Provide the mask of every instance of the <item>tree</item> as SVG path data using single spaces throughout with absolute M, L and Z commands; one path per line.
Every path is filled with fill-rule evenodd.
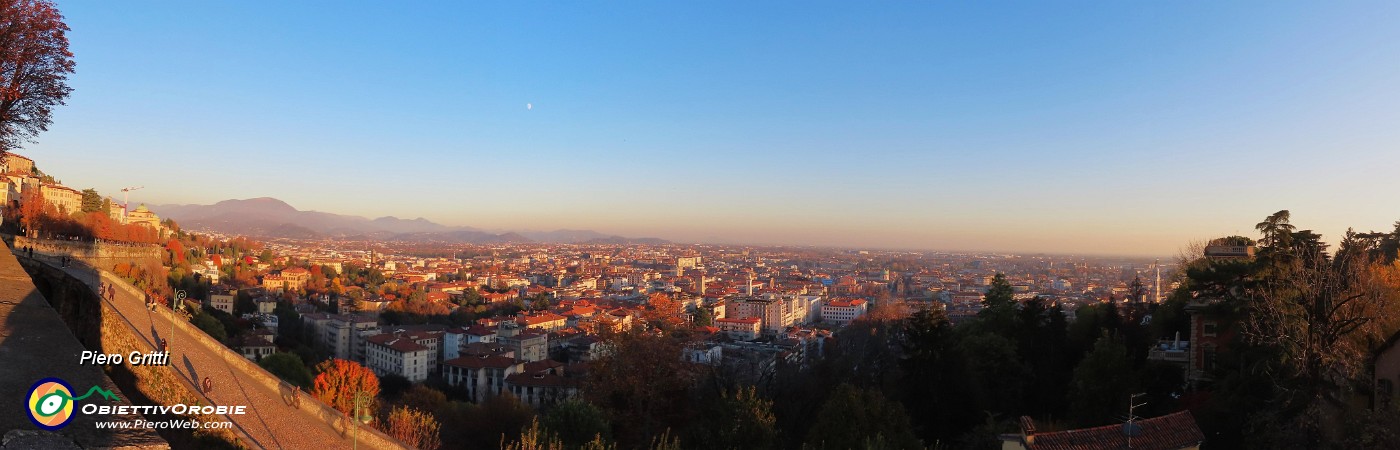
M 72 90 L 67 84 L 67 76 L 74 72 L 73 54 L 69 51 L 66 33 L 69 29 L 55 5 L 48 0 L 1 0 L 0 5 L 0 156 L 26 142 L 30 142 L 52 122 L 51 107 L 62 104 Z
M 26 195 L 23 196 L 20 208 L 20 221 L 25 233 L 29 237 L 38 237 L 39 228 L 44 219 L 46 202 L 41 189 L 28 189 Z
M 1119 339 L 1107 336 L 1103 336 L 1095 343 L 1093 349 L 1074 370 L 1071 385 L 1071 417 L 1086 426 L 1096 426 L 1113 422 L 1117 416 L 1125 414 L 1132 388 L 1133 375 L 1130 362 L 1127 357 L 1127 350 Z
M 623 447 L 640 447 L 668 428 L 675 428 L 687 422 L 692 411 L 686 403 L 688 391 L 697 377 L 699 368 L 679 357 L 684 347 L 684 342 L 667 336 L 658 336 L 643 332 L 637 327 L 632 331 L 620 333 L 606 341 L 613 351 L 593 362 L 581 393 L 584 398 L 608 411 L 614 423 L 619 424 L 617 438 Z
M 98 192 L 95 189 L 90 188 L 82 190 L 81 211 L 86 212 L 101 212 L 105 214 L 107 210 L 103 209 L 104 200 Z
M 523 429 L 518 440 L 508 443 L 502 443 L 501 450 L 563 450 L 567 449 L 590 450 L 616 450 L 617 446 L 608 442 L 600 436 L 595 436 L 592 440 L 584 442 L 578 445 L 568 445 L 557 436 L 553 435 L 548 429 L 542 428 L 538 420 L 534 420 L 527 428 Z
M 1274 399 L 1280 424 L 1299 434 L 1293 438 L 1300 445 L 1315 446 L 1338 438 L 1328 418 L 1337 416 L 1346 399 L 1343 395 L 1353 381 L 1363 377 L 1369 346 L 1386 338 L 1394 330 L 1373 326 L 1392 314 L 1394 289 L 1377 276 L 1384 267 L 1373 264 L 1370 251 L 1349 235 L 1335 259 L 1330 257 L 1316 234 L 1306 230 L 1290 234 L 1289 247 L 1268 247 L 1269 260 L 1262 261 L 1255 282 L 1246 285 L 1246 314 L 1239 330 L 1246 344 L 1271 354 L 1272 381 L 1278 396 Z
M 291 384 L 304 388 L 310 388 L 312 384 L 312 375 L 299 356 L 293 353 L 277 352 L 262 359 L 258 364 L 266 370 Z
M 755 388 L 751 386 L 731 392 L 723 392 L 710 413 L 704 416 L 696 433 L 693 444 L 703 448 L 744 449 L 768 449 L 776 447 L 778 435 L 775 417 L 772 410 L 773 401 L 759 397 Z
M 355 395 L 361 393 L 372 399 L 379 394 L 379 379 L 373 372 L 357 363 L 341 359 L 330 359 L 319 364 L 316 369 L 318 373 L 313 382 L 312 395 L 328 405 L 346 414 L 352 414 L 355 407 Z
M 571 399 L 555 406 L 542 417 L 540 425 L 554 435 L 564 444 L 572 448 L 583 445 L 595 439 L 608 439 L 611 435 L 610 430 L 611 426 L 604 412 L 595 406 L 585 401 L 577 399 Z
M 986 330 L 1001 334 L 1010 334 L 1013 330 L 1016 311 L 1016 303 L 1011 285 L 1003 273 L 998 272 L 994 277 L 983 300 L 983 309 L 978 312 L 979 321 Z
M 441 439 L 439 435 L 440 426 L 436 419 L 430 414 L 425 412 L 406 407 L 400 406 L 394 408 L 388 418 L 386 432 L 391 436 L 415 448 L 430 450 L 438 448 L 441 444 Z
M 923 449 L 922 443 L 913 433 L 910 420 L 899 403 L 886 400 L 878 391 L 861 389 L 843 383 L 837 389 L 822 407 L 807 437 L 807 447 L 814 449 L 850 449 L 868 447 L 910 449 Z
M 379 383 L 381 391 L 387 399 L 397 397 L 407 392 L 414 384 L 404 376 L 396 374 L 388 374 L 381 378 Z
M 693 317 L 694 326 L 713 326 L 713 315 L 708 307 L 698 306 Z
M 219 341 L 222 341 L 227 338 L 226 330 L 223 324 L 216 318 L 208 314 L 196 314 L 192 320 L 193 324 L 198 328 L 203 331 L 211 337 Z
M 976 424 L 980 414 L 973 398 L 974 385 L 962 347 L 956 344 L 954 328 L 941 310 L 925 309 L 914 313 L 903 325 L 901 347 L 903 351 L 899 365 L 905 374 L 900 379 L 902 399 L 921 436 L 927 441 L 950 440 Z
M 446 395 L 442 392 L 422 384 L 415 384 L 400 396 L 398 403 L 404 406 L 421 411 L 434 412 L 439 411 L 447 405 L 448 401 Z

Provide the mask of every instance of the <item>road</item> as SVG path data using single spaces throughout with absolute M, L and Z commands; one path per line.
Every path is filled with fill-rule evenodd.
M 225 360 L 219 352 L 234 353 L 231 349 L 211 341 L 196 339 L 180 328 L 175 328 L 170 347 L 170 368 L 194 386 L 199 386 L 205 376 L 212 380 L 213 390 L 205 396 L 212 405 L 246 405 L 247 414 L 226 416 L 251 442 L 244 443 L 253 448 L 282 449 L 302 449 L 351 448 L 355 438 L 355 430 L 344 433 L 321 418 L 325 412 L 309 394 L 301 393 L 299 406 L 290 405 L 290 391 L 275 389 L 245 373 Z M 115 297 L 106 301 L 147 345 L 154 349 L 159 338 L 169 337 L 172 329 L 171 318 L 186 320 L 164 307 L 158 307 L 155 313 L 149 310 L 134 288 L 118 286 Z M 91 268 L 68 267 L 65 271 L 85 283 L 96 292 L 99 278 Z M 55 257 L 40 257 L 42 261 L 58 268 Z M 379 441 L 375 438 L 357 444 L 362 448 L 371 448 L 368 442 Z

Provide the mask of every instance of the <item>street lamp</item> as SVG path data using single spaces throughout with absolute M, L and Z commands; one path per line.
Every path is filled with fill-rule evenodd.
M 356 391 L 354 394 L 354 406 L 353 415 L 355 420 L 360 423 L 355 423 L 356 430 L 354 436 L 354 441 L 353 448 L 357 450 L 358 442 L 358 431 L 361 424 L 369 424 L 373 419 L 368 410 L 374 397 L 370 393 L 362 391 Z
M 171 323 L 171 331 L 166 340 L 166 346 L 165 351 L 169 351 L 170 342 L 174 335 L 175 321 L 177 308 L 181 308 L 183 305 L 183 301 L 187 295 L 184 290 L 176 290 L 171 307 L 171 315 L 170 319 Z

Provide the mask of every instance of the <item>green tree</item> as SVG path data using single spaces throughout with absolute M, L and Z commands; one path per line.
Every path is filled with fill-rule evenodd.
M 978 312 L 978 321 L 980 326 L 989 331 L 1000 334 L 1007 335 L 1013 332 L 1017 305 L 1014 298 L 1013 289 L 1003 273 L 997 272 L 994 277 L 983 300 L 983 309 Z
M 953 326 L 942 311 L 929 309 L 915 311 L 903 325 L 901 346 L 903 356 L 899 362 L 903 375 L 900 379 L 901 399 L 917 427 L 916 431 L 928 442 L 953 439 L 977 423 L 980 413 L 973 397 L 974 387 L 965 356 L 957 342 Z
M 573 448 L 580 446 L 599 438 L 606 440 L 610 438 L 611 432 L 611 426 L 604 411 L 585 401 L 577 399 L 571 399 L 555 406 L 540 419 L 540 425 L 558 438 L 563 444 Z
M 694 326 L 713 326 L 713 315 L 708 308 L 702 307 L 697 307 L 694 316 Z
M 880 448 L 923 449 L 923 444 L 913 433 L 910 420 L 899 403 L 886 400 L 878 391 L 861 389 L 844 383 L 836 389 L 820 410 L 807 437 L 806 445 L 813 449 L 851 449 L 869 446 Z
M 720 397 L 715 400 L 709 412 L 703 415 L 689 441 L 702 448 L 743 449 L 768 449 L 777 447 L 778 431 L 776 427 L 776 420 L 772 410 L 773 402 L 760 397 L 753 386 L 730 392 L 722 392 Z
M 81 211 L 86 212 L 96 212 L 100 211 L 105 213 L 107 211 L 103 207 L 104 200 L 98 192 L 95 189 L 89 188 L 82 190 Z
M 1017 354 L 1016 344 L 1008 338 L 993 333 L 975 333 L 962 339 L 959 344 L 962 354 L 972 356 L 967 359 L 968 371 L 982 410 L 1006 413 L 1013 413 L 1021 410 L 1020 404 L 1026 391 L 1026 384 L 1033 376 L 1021 362 Z
M 282 352 L 277 352 L 262 359 L 258 364 L 266 370 L 291 384 L 308 390 L 312 385 L 312 373 L 297 354 Z
M 1126 414 L 1129 397 L 1132 393 L 1134 376 L 1130 362 L 1127 357 L 1127 351 L 1120 340 L 1113 337 L 1106 336 L 1099 339 L 1094 345 L 1093 349 L 1074 370 L 1071 385 L 1071 418 L 1082 425 L 1089 426 L 1101 425 L 1113 422 L 1119 416 Z
M 234 310 L 234 314 L 239 316 L 246 314 L 257 312 L 257 305 L 249 293 L 243 290 L 239 290 L 235 295 Z
M 415 384 L 400 396 L 398 403 L 404 406 L 421 411 L 432 412 L 436 412 L 440 411 L 447 405 L 448 401 L 446 396 L 443 392 L 423 384 Z
M 198 328 L 203 331 L 211 337 L 219 341 L 223 341 L 227 336 L 224 325 L 216 318 L 208 314 L 197 314 L 192 318 L 192 323 Z

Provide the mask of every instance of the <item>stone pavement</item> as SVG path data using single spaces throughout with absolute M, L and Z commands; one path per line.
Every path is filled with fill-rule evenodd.
M 186 381 L 197 387 L 206 376 L 212 380 L 213 390 L 205 396 L 212 405 L 247 405 L 247 414 L 222 416 L 234 423 L 235 431 L 242 433 L 248 446 L 258 448 L 323 449 L 332 448 L 350 448 L 358 442 L 358 448 L 404 448 L 401 444 L 368 427 L 359 427 L 358 432 L 337 412 L 304 393 L 300 394 L 299 405 L 292 405 L 290 388 L 278 384 L 273 376 L 249 364 L 241 355 L 212 339 L 163 306 L 153 312 L 148 310 L 138 290 L 110 275 L 76 263 L 64 270 L 96 291 L 99 284 L 115 284 L 115 298 L 106 301 L 145 343 L 154 350 L 159 339 L 170 338 L 170 367 Z M 56 257 L 38 257 L 45 262 L 57 268 Z M 172 315 L 178 322 L 172 336 Z
M 4 448 L 51 448 L 57 445 L 88 448 L 168 448 L 166 442 L 154 430 L 99 430 L 93 423 L 95 419 L 129 421 L 140 419 L 139 415 L 103 416 L 77 414 L 69 425 L 53 433 L 41 431 L 29 419 L 26 413 L 28 392 L 37 380 L 49 377 L 61 378 L 80 392 L 96 385 L 115 392 L 121 399 L 118 405 L 131 405 L 130 401 L 103 372 L 99 366 L 80 366 L 77 361 L 84 347 L 69 329 L 58 313 L 39 292 L 24 269 L 6 246 L 0 244 L 0 432 L 4 437 L 0 444 Z M 96 402 L 84 400 L 79 405 Z

